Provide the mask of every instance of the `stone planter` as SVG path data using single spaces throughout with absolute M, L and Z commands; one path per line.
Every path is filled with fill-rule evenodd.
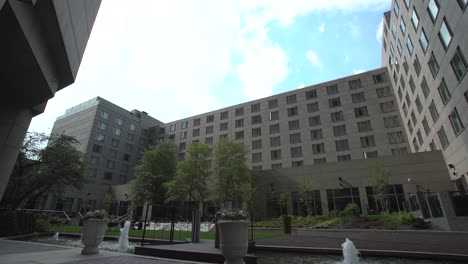
M 99 253 L 98 245 L 103 241 L 108 221 L 103 219 L 88 219 L 84 221 L 82 236 L 82 242 L 85 247 L 82 250 L 81 254 L 95 254 Z
M 226 259 L 225 264 L 245 264 L 243 258 L 247 252 L 248 246 L 248 226 L 249 222 L 244 220 L 221 220 L 217 222 L 219 230 L 220 236 L 220 246 L 222 253 Z

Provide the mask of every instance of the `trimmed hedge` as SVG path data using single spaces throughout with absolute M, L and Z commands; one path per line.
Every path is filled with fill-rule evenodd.
M 33 214 L 28 212 L 18 211 L 0 211 L 0 236 L 11 236 L 24 234 L 31 233 L 35 231 L 42 231 L 44 228 L 43 222 L 48 220 L 41 216 L 37 216 Z M 37 225 L 38 221 L 43 223 Z M 37 230 L 38 228 L 42 230 Z

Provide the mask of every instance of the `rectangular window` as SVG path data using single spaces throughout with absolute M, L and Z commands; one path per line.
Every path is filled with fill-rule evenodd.
M 213 142 L 213 137 L 209 137 L 205 138 L 205 144 L 212 144 Z
M 385 129 L 386 128 L 391 128 L 400 127 L 400 122 L 398 116 L 388 116 L 383 118 L 384 122 Z
M 214 122 L 214 115 L 210 115 L 206 117 L 206 121 L 207 123 L 211 123 Z
M 456 76 L 458 81 L 460 81 L 463 77 L 465 74 L 467 70 L 467 63 L 461 51 L 460 47 L 457 47 L 456 51 L 453 58 L 452 57 L 451 64 L 452 68 Z
M 451 97 L 451 95 L 449 91 L 445 82 L 445 78 L 444 80 L 443 78 L 438 88 L 438 91 L 442 100 L 443 104 L 446 105 L 450 99 Z
M 361 81 L 361 79 L 357 79 L 349 81 L 349 86 L 351 90 L 358 89 L 363 87 Z
M 104 179 L 107 180 L 112 180 L 113 174 L 112 172 L 107 171 L 105 172 L 104 173 Z
M 439 31 L 438 35 L 444 48 L 447 50 L 451 42 L 453 35 L 453 33 L 450 28 L 445 18 L 444 18 Z
M 336 94 L 339 92 L 338 89 L 338 85 L 336 84 L 328 86 L 326 86 L 327 94 L 327 95 L 331 95 Z
M 290 95 L 286 97 L 286 100 L 287 104 L 292 104 L 297 103 L 297 99 L 295 94 L 291 95 Z
M 413 46 L 412 42 L 410 38 L 408 38 L 407 41 L 407 46 L 406 44 L 409 54 L 412 55 L 413 51 Z
M 98 127 L 98 129 L 103 130 L 105 131 L 107 127 L 107 124 L 102 122 L 99 122 Z
M 321 125 L 320 115 L 315 116 L 309 117 L 309 124 L 311 127 Z
M 450 113 L 449 117 L 452 127 L 454 131 L 455 135 L 458 135 L 463 131 L 464 127 L 464 126 L 458 114 L 458 112 L 456 108 L 454 108 L 454 110 Z
M 395 105 L 393 99 L 392 101 L 384 102 L 380 103 L 380 108 L 382 113 L 387 113 L 395 111 Z
M 187 145 L 186 144 L 185 142 L 181 143 L 179 145 L 179 151 L 184 151 L 185 150 Z
M 299 133 L 294 133 L 289 135 L 290 139 L 290 144 L 296 144 L 301 142 L 301 134 Z
M 331 108 L 341 106 L 341 102 L 339 97 L 335 98 L 333 98 L 328 100 L 329 102 L 329 107 Z
M 354 103 L 358 103 L 365 102 L 366 100 L 364 92 L 359 92 L 361 93 L 356 93 L 351 95 L 352 99 L 353 104 Z
M 280 120 L 279 119 L 279 112 L 277 111 L 272 111 L 274 112 L 270 112 L 269 116 L 269 120 L 272 121 Z
M 427 96 L 428 98 L 430 92 L 429 87 L 426 80 L 424 76 L 423 77 L 421 84 L 421 89 L 425 98 L 427 99 Z
M 200 126 L 201 120 L 200 118 L 196 118 L 198 119 L 194 119 L 193 122 L 193 126 Z
M 387 97 L 392 95 L 391 91 L 389 86 L 384 86 L 386 87 L 376 88 L 377 96 L 378 98 L 382 98 Z
M 91 150 L 95 153 L 102 153 L 103 147 L 103 146 L 95 144 L 93 146 L 93 150 Z
M 405 147 L 400 147 L 402 148 L 397 148 L 391 149 L 392 153 L 393 156 L 397 156 L 407 154 L 407 148 Z
M 258 162 L 262 162 L 262 152 L 257 152 L 259 153 L 252 153 L 252 162 L 256 163 Z
M 109 118 L 109 113 L 104 111 L 102 111 L 101 114 L 101 118 L 104 118 L 102 119 L 108 120 Z
M 448 147 L 449 143 L 443 126 L 442 125 L 439 131 L 438 130 L 438 135 L 442 148 L 445 149 Z
M 240 140 L 244 138 L 244 131 L 239 131 L 235 132 L 235 140 Z
M 281 169 L 282 168 L 282 164 L 280 163 L 275 163 L 271 165 L 272 167 L 272 169 Z
M 343 111 L 339 111 L 337 112 L 332 112 L 331 115 L 331 121 L 334 122 L 339 122 L 344 121 L 344 118 Z
M 136 126 L 134 124 L 130 124 L 129 128 L 131 131 L 135 131 L 136 130 Z
M 413 8 L 412 16 L 411 20 L 415 30 L 416 32 L 419 24 L 419 17 L 415 9 Z
M 186 129 L 188 126 L 188 121 L 183 121 L 181 124 L 181 128 L 184 129 Z
M 224 131 L 228 130 L 228 122 L 224 122 L 226 123 L 220 123 L 220 131 Z
M 406 30 L 406 25 L 403 19 L 401 19 L 400 22 L 400 28 L 402 32 L 403 36 L 405 34 Z
M 176 124 L 171 124 L 170 127 L 170 132 L 174 132 L 176 129 Z
M 274 125 L 270 125 L 269 130 L 271 135 L 272 134 L 280 133 L 280 125 L 278 124 L 272 124 Z
M 315 103 L 311 103 L 307 104 L 308 113 L 311 113 L 319 111 L 319 106 L 318 102 L 313 102 Z
M 279 150 L 272 150 L 271 153 L 271 160 L 280 160 L 281 158 L 281 149 L 277 149 Z
M 387 133 L 387 136 L 389 144 L 399 144 L 404 142 L 404 139 L 402 131 L 397 131 L 393 132 Z
M 244 119 L 237 119 L 239 120 L 235 120 L 235 128 L 240 128 L 244 127 Z
M 257 124 L 261 124 L 262 122 L 262 120 L 261 115 L 254 115 L 256 116 L 252 116 L 251 119 L 251 124 L 253 125 Z
M 116 136 L 120 136 L 121 134 L 121 129 L 117 128 L 113 128 L 113 134 Z
M 377 158 L 378 156 L 378 152 L 376 151 L 371 151 L 369 152 L 363 152 L 363 157 L 364 159 L 368 159 Z
M 192 133 L 192 137 L 198 137 L 200 134 L 200 129 L 199 128 L 197 129 L 193 129 Z
M 261 136 L 261 127 L 256 127 L 258 128 L 252 128 L 252 137 L 256 137 Z
M 187 131 L 184 131 L 180 133 L 180 139 L 186 139 L 187 137 Z
M 111 143 L 112 146 L 114 147 L 118 147 L 120 142 L 119 140 L 112 138 Z
M 281 145 L 281 143 L 280 136 L 276 136 L 278 137 L 271 137 L 270 140 L 270 146 L 272 147 L 276 147 Z
M 288 117 L 294 116 L 298 115 L 298 107 L 296 106 L 294 107 L 292 107 L 287 109 L 288 115 Z
M 213 126 L 207 126 L 206 129 L 205 133 L 208 134 L 212 134 L 213 132 Z
M 131 133 L 127 133 L 127 140 L 132 141 L 134 141 L 134 134 Z M 185 133 L 187 133 L 186 130 Z
M 116 124 L 120 126 L 124 125 L 123 124 L 123 120 L 120 118 L 116 118 L 115 121 Z
M 334 134 L 335 137 L 344 136 L 346 135 L 346 127 L 345 125 L 341 125 L 339 126 L 333 126 L 333 130 Z
M 311 139 L 312 141 L 317 140 L 319 140 L 323 138 L 322 129 L 314 129 L 316 130 L 311 130 Z
M 423 128 L 425 132 L 426 136 L 428 136 L 430 132 L 430 130 L 427 119 L 425 116 L 424 119 L 422 121 Z
M 432 101 L 429 107 L 430 113 L 433 120 L 433 123 L 436 123 L 439 117 L 439 114 L 434 102 L 435 101 Z
M 366 120 L 366 121 L 357 122 L 358 131 L 362 133 L 363 132 L 368 132 L 373 130 L 371 125 L 371 121 L 370 120 Z
M 416 54 L 415 57 L 413 64 L 414 69 L 418 77 L 419 77 L 421 70 L 421 66 L 418 58 Z
M 257 104 L 252 104 L 251 107 L 251 111 L 252 113 L 259 112 L 260 110 L 260 103 L 255 103 Z
M 434 78 L 435 78 L 440 68 L 438 63 L 435 57 L 433 52 L 432 52 L 429 60 L 428 63 L 431 73 L 433 77 Z
M 371 135 L 371 136 L 360 137 L 361 145 L 362 148 L 375 147 L 375 141 L 374 136 Z
M 236 116 L 240 116 L 244 115 L 244 108 L 242 107 L 240 108 L 236 108 L 235 110 L 235 114 Z
M 292 120 L 288 122 L 289 128 L 289 130 L 296 130 L 300 128 L 299 124 L 299 120 Z
M 223 111 L 225 112 L 221 112 L 220 115 L 220 120 L 223 120 L 228 119 L 228 111 Z
M 373 75 L 373 78 L 374 84 L 379 84 L 387 81 L 386 79 L 386 75 L 385 73 L 381 73 L 379 74 Z
M 300 161 L 292 161 L 292 167 L 302 167 L 303 165 L 303 161 L 302 160 Z
M 99 142 L 104 142 L 105 138 L 105 137 L 104 135 L 100 133 L 96 133 L 96 135 L 95 140 Z
M 252 143 L 252 149 L 261 149 L 262 147 L 262 140 L 260 139 L 258 140 L 253 140 Z
M 349 154 L 345 155 L 341 155 L 337 156 L 337 158 L 338 162 L 349 161 L 351 160 L 351 155 Z
M 433 24 L 436 20 L 439 10 L 439 4 L 437 0 L 430 0 L 428 4 L 428 5 L 427 9 L 430 16 L 433 22 Z
M 364 107 L 354 108 L 355 115 L 357 118 L 366 117 L 368 116 L 368 113 L 367 106 L 362 106 Z
M 317 144 L 312 144 L 313 155 L 314 154 L 320 154 L 325 153 L 325 150 L 324 143 L 321 143 Z
M 317 98 L 317 94 L 316 90 L 309 90 L 311 91 L 306 91 L 306 100 L 314 99 Z
M 278 101 L 277 99 L 273 99 L 268 101 L 268 105 L 269 109 L 278 107 Z
M 291 152 L 291 157 L 293 158 L 302 157 L 302 147 L 300 146 L 296 146 L 298 147 L 292 147 L 290 148 Z
M 343 139 L 345 140 L 339 140 L 335 141 L 336 149 L 336 151 L 344 151 L 349 150 L 349 144 L 347 139 Z
M 326 163 L 326 158 L 316 158 L 315 157 L 314 162 L 315 165 L 324 164 Z

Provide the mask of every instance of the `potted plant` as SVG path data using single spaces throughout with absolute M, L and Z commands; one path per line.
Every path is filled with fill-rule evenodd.
M 104 210 L 97 210 L 91 211 L 86 213 L 82 220 L 83 220 L 82 243 L 85 246 L 80 254 L 95 254 L 99 253 L 98 245 L 103 241 L 108 221 L 108 213 Z
M 222 253 L 226 259 L 225 264 L 244 264 L 243 258 L 247 252 L 248 246 L 248 216 L 246 212 L 240 209 L 222 209 L 219 213 L 220 220 L 217 221 L 220 235 L 220 246 Z

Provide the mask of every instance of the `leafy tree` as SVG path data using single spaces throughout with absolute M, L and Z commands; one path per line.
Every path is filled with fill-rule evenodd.
M 81 189 L 87 180 L 85 174 L 85 164 L 83 158 L 83 154 L 73 146 L 80 143 L 73 137 L 64 135 L 56 135 L 46 136 L 45 134 L 32 132 L 27 134 L 21 148 L 11 176 L 1 203 L 1 207 L 12 209 L 21 208 L 27 200 L 34 200 L 43 195 L 49 192 L 53 192 L 60 196 L 68 188 Z
M 235 207 L 240 207 L 240 202 L 245 191 L 245 186 L 250 183 L 250 177 L 251 173 L 246 164 L 246 153 L 243 143 L 233 141 L 229 139 L 221 139 L 216 146 L 214 154 L 215 161 L 213 173 L 215 185 L 214 192 L 215 199 L 222 202 L 232 202 Z
M 288 192 L 281 192 L 278 201 L 280 207 L 280 211 L 282 215 L 286 214 L 287 216 L 288 212 L 288 205 L 290 198 L 290 193 Z
M 194 202 L 202 203 L 208 198 L 208 189 L 207 180 L 210 173 L 207 159 L 210 154 L 208 149 L 208 145 L 197 143 L 192 143 L 187 150 L 188 157 L 184 160 L 178 162 L 177 167 L 176 174 L 173 180 L 165 184 L 167 191 L 167 195 L 166 202 L 183 201 L 187 201 L 188 199 L 190 206 L 194 200 Z
M 164 184 L 172 180 L 176 172 L 176 166 L 177 160 L 176 156 L 177 150 L 176 145 L 168 141 L 164 141 L 145 151 L 142 159 L 142 163 L 135 168 L 135 179 L 130 182 L 130 198 L 132 202 L 132 208 L 143 205 L 146 201 L 156 204 L 164 203 L 166 190 Z
M 307 215 L 310 216 L 315 213 L 314 212 L 314 208 L 313 203 L 314 203 L 313 196 L 312 184 L 309 180 L 305 180 L 298 185 L 298 190 L 299 198 L 300 202 L 304 204 L 306 208 L 307 212 Z
M 388 214 L 390 209 L 390 203 L 389 196 L 385 194 L 387 194 L 387 189 L 389 185 L 389 178 L 391 177 L 392 173 L 390 169 L 384 167 L 383 163 L 376 162 L 373 169 L 369 175 L 369 180 L 373 187 L 374 198 L 381 206 L 384 212 L 384 213 Z

